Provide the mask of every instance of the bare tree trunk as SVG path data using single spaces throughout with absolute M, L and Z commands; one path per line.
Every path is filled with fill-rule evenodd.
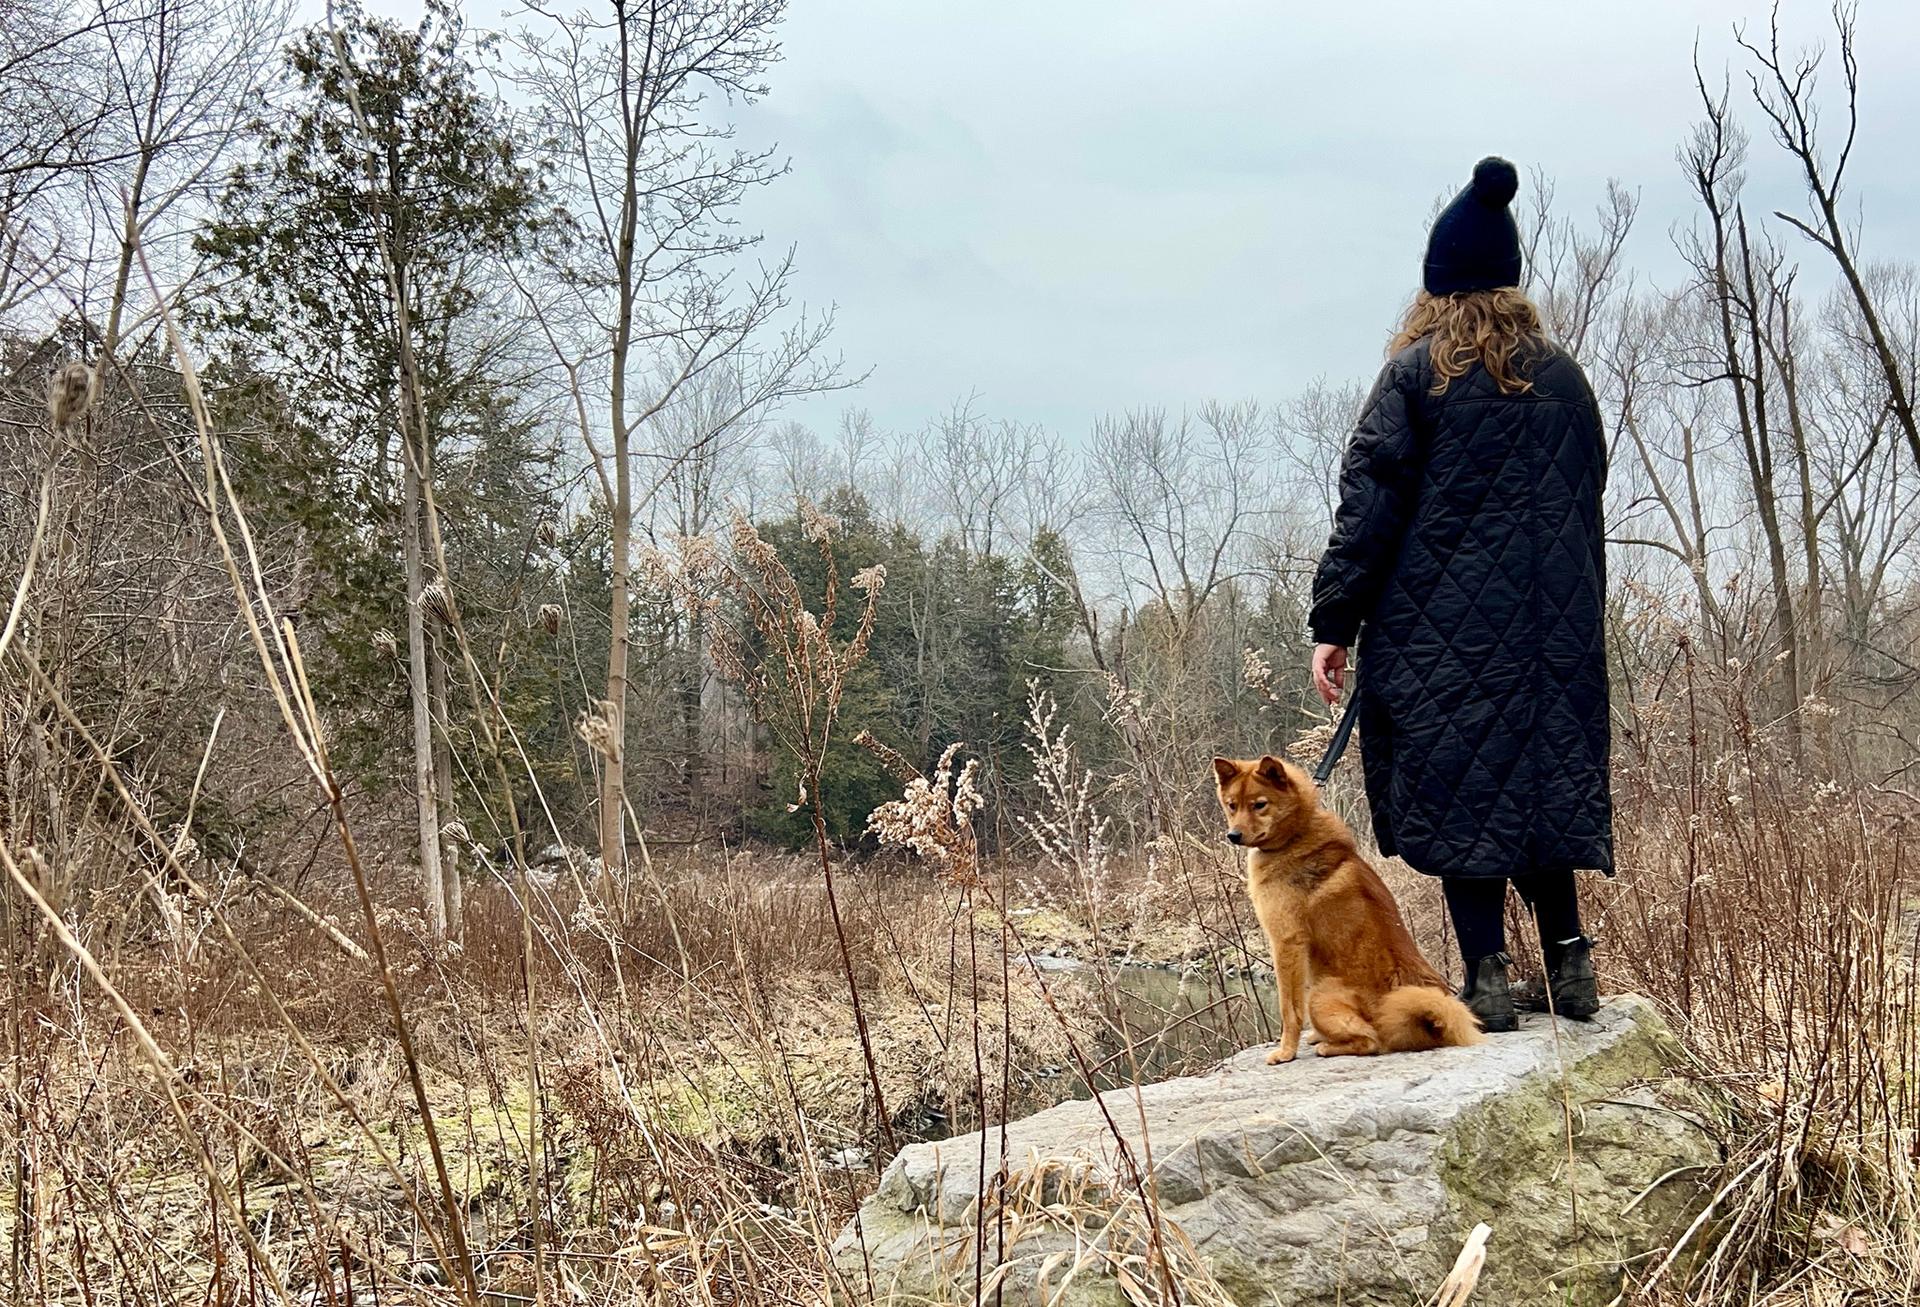
M 1780 383 L 1786 410 L 1788 436 L 1796 466 L 1800 546 L 1804 574 L 1798 621 L 1800 638 L 1799 693 L 1801 701 L 1820 690 L 1829 674 L 1829 649 L 1823 626 L 1823 571 L 1818 533 L 1825 513 L 1818 505 L 1813 482 L 1812 455 L 1800 390 L 1800 364 L 1795 329 L 1792 293 L 1793 273 L 1783 277 L 1770 277 L 1767 295 L 1769 323 L 1777 311 L 1778 328 L 1763 331 Z
M 697 611 L 689 614 L 687 643 L 680 687 L 682 740 L 687 804 L 697 823 L 704 822 L 706 803 L 706 777 L 704 715 L 707 627 L 705 615 Z
M 110 297 L 91 386 L 91 403 L 99 402 L 125 326 L 136 253 L 147 236 L 148 224 L 215 176 L 228 149 L 240 137 L 253 112 L 253 92 L 268 75 L 284 29 L 284 17 L 273 0 L 258 5 L 251 0 L 181 0 L 123 11 L 103 0 L 93 6 L 110 57 L 103 68 L 108 85 L 100 104 L 132 144 L 125 175 L 109 168 L 93 183 L 102 199 L 117 200 L 121 222 Z
M 406 579 L 408 666 L 417 826 L 422 893 L 431 934 L 436 940 L 446 936 L 447 922 L 433 733 L 434 729 L 428 671 L 428 640 L 425 625 L 425 571 L 420 526 L 422 500 L 418 451 L 410 451 L 404 459 L 402 521 Z M 403 431 L 402 440 L 411 443 L 409 434 Z M 403 396 L 413 392 L 403 383 Z
M 1764 537 L 1772 583 L 1775 621 L 1782 650 L 1783 719 L 1794 758 L 1803 757 L 1799 706 L 1803 693 L 1799 630 L 1783 532 L 1780 526 L 1772 440 L 1768 411 L 1766 325 L 1744 211 L 1737 198 L 1744 143 L 1731 128 L 1724 96 L 1715 98 L 1696 67 L 1696 79 L 1706 117 L 1685 154 L 1692 184 L 1709 218 L 1711 245 L 1697 245 L 1690 258 L 1706 285 L 1715 319 L 1718 375 L 1730 388 L 1748 480 Z
M 1744 299 L 1741 304 L 1748 335 L 1747 384 L 1751 385 L 1751 402 L 1746 397 L 1733 333 L 1732 292 L 1723 277 L 1722 321 L 1725 327 L 1729 367 L 1737 397 L 1742 433 L 1760 522 L 1765 536 L 1777 624 L 1782 648 L 1782 673 L 1785 686 L 1784 718 L 1789 744 L 1796 760 L 1804 755 L 1799 707 L 1805 693 L 1801 673 L 1801 642 L 1783 532 L 1778 513 L 1778 497 L 1767 398 L 1763 311 L 1754 275 L 1753 260 L 1743 209 L 1735 208 Z
M 429 649 L 430 707 L 434 723 L 433 742 L 435 789 L 438 803 L 444 809 L 436 814 L 440 821 L 444 912 L 450 936 L 456 939 L 461 938 L 463 915 L 463 888 L 459 867 L 460 845 L 444 836 L 447 827 L 458 818 L 454 797 L 451 743 L 448 732 L 450 724 L 447 657 L 436 640 Z
M 609 513 L 609 642 L 605 696 L 597 708 L 598 825 L 603 891 L 612 891 L 627 872 L 627 824 L 635 821 L 625 790 L 635 511 L 650 504 L 664 479 L 634 485 L 633 441 L 685 387 L 737 353 L 786 307 L 791 260 L 785 258 L 750 281 L 733 280 L 740 255 L 759 242 L 721 217 L 749 191 L 782 175 L 773 152 L 718 148 L 732 129 L 706 121 L 711 94 L 757 96 L 761 74 L 778 52 L 772 36 L 785 7 L 611 0 L 612 23 L 597 15 L 540 13 L 558 35 L 524 37 L 525 79 L 555 121 L 569 175 L 592 218 L 593 255 L 607 300 L 592 309 L 599 343 L 588 352 L 608 359 L 607 428 L 611 451 L 602 459 L 574 364 L 567 364 L 585 441 L 592 455 Z M 720 431 L 788 394 L 810 393 L 836 385 L 837 365 L 813 359 L 829 323 L 824 320 L 789 333 L 754 359 L 754 377 L 680 457 L 693 457 Z M 636 365 L 663 364 L 660 384 L 643 389 Z
M 631 528 L 631 488 L 626 434 L 617 428 L 624 400 L 623 360 L 616 363 L 614 387 L 616 493 L 611 513 L 610 619 L 611 626 L 606 694 L 603 709 L 607 732 L 602 764 L 599 804 L 599 835 L 603 873 L 602 890 L 611 891 L 616 880 L 624 880 L 625 862 L 624 809 L 625 724 L 629 654 Z
M 143 150 L 137 162 L 126 199 L 120 247 L 107 319 L 91 380 L 90 404 L 97 404 L 102 394 L 107 370 L 112 365 L 119 338 L 140 232 L 140 211 L 150 164 L 150 155 Z
M 607 740 L 601 775 L 599 826 L 604 891 L 625 880 L 625 722 L 629 680 L 631 545 L 632 524 L 631 431 L 627 416 L 627 397 L 637 290 L 634 256 L 639 218 L 639 176 L 648 109 L 644 100 L 652 50 L 644 52 L 639 71 L 643 86 L 636 87 L 626 3 L 615 3 L 618 65 L 617 84 L 623 146 L 621 198 L 613 252 L 618 287 L 611 356 L 610 419 L 614 469 L 614 493 L 611 508 L 610 639 L 605 713 Z

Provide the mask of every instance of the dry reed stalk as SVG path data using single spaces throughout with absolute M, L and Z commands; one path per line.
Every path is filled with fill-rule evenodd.
M 28 661 L 25 669 L 52 706 L 90 752 L 111 792 L 115 794 L 129 819 L 164 856 L 168 872 L 186 886 L 193 899 L 204 907 L 275 1011 L 278 1020 L 294 1040 L 308 1063 L 319 1075 L 392 1178 L 399 1184 L 441 1258 L 445 1256 L 411 1189 L 383 1145 L 285 1009 L 269 976 L 262 970 L 252 950 L 241 941 L 230 920 L 213 898 L 193 877 L 161 837 L 106 750 L 76 714 L 57 687 L 34 662 Z
M 250 631 L 260 663 L 294 741 L 325 797 L 360 900 L 373 958 L 408 1073 L 435 1170 L 452 1256 L 451 1277 L 473 1306 L 477 1307 L 477 1287 L 460 1208 L 456 1201 L 413 1045 L 411 1029 L 399 1000 L 378 919 L 345 808 L 344 793 L 327 762 L 324 737 L 299 656 L 293 624 L 276 620 L 271 594 L 245 514 L 232 488 L 194 366 L 142 250 L 139 261 L 156 301 L 182 379 L 185 398 L 193 417 L 206 471 L 201 501 Z M 248 554 L 251 584 L 244 578 L 226 535 L 221 507 L 224 502 Z M 264 632 L 273 633 L 271 647 Z
M 1171 1303 L 1182 1300 L 1161 1224 L 1153 1166 L 1151 1138 L 1139 1093 L 1139 1062 L 1129 1030 L 1121 1031 L 1133 1073 L 1134 1099 L 1140 1130 L 1138 1146 L 1120 1129 L 1101 1092 L 1091 1059 L 1082 1051 L 1054 998 L 1050 985 L 1014 921 L 1011 902 L 995 894 L 992 880 L 980 877 L 973 821 L 984 803 L 977 788 L 977 759 L 956 773 L 953 765 L 960 746 L 956 743 L 944 752 L 931 779 L 913 774 L 902 798 L 882 805 L 870 816 L 868 830 L 884 843 L 907 849 L 935 864 L 965 889 L 969 913 L 976 891 L 986 897 L 1004 932 L 1019 949 L 1048 1009 L 1067 1036 L 1067 1046 L 1115 1144 L 1120 1166 L 1146 1220 L 1148 1264 Z M 983 1196 L 975 1208 L 976 1226 L 973 1235 L 975 1299 L 980 1302 L 989 1285 L 984 1269 L 988 1196 L 1008 1183 L 1003 1128 L 1001 1166 L 992 1186 L 986 1181 L 985 1154 L 988 1130 L 983 1120 L 976 1191 Z M 1050 827 L 1058 833 L 1069 829 L 1098 849 L 1100 824 L 1088 821 L 1084 807 L 1071 802 Z M 977 931 L 969 925 L 969 951 L 976 1081 L 980 1082 L 978 964 L 974 950 Z M 870 740 L 867 746 L 888 762 L 899 756 Z M 1063 798 L 1076 791 L 1057 784 L 1054 790 Z M 1003 1240 L 996 1254 L 997 1260 L 1012 1240 Z M 1003 972 L 1011 952 L 1003 951 Z M 996 1229 L 1005 1218 L 996 1212 Z M 1077 858 L 1079 850 L 1062 848 Z M 1002 1273 L 1007 1263 L 995 1260 Z M 1085 783 L 1077 791 L 1084 800 Z
M 657 553 L 645 561 L 654 581 L 707 621 L 715 667 L 746 694 L 799 763 L 799 791 L 788 810 L 807 810 L 875 1108 L 876 1125 L 890 1152 L 898 1147 L 873 1050 L 872 1037 L 851 956 L 838 894 L 822 796 L 825 761 L 849 673 L 864 660 L 872 634 L 878 599 L 887 578 L 882 567 L 858 571 L 847 583 L 863 597 L 850 634 L 840 643 L 834 637 L 842 578 L 831 546 L 835 523 L 804 500 L 799 507 L 805 537 L 817 548 L 824 568 L 824 592 L 819 615 L 811 611 L 789 567 L 745 517 L 735 517 L 728 553 L 703 538 L 684 540 L 679 566 Z M 764 655 L 757 660 L 749 654 L 751 631 L 766 645 Z M 722 607 L 719 595 L 729 596 L 738 609 Z
M 51 467 L 42 479 L 38 500 L 38 509 L 21 575 L 9 606 L 6 623 L 0 629 L 0 659 L 4 656 L 15 635 L 31 589 L 34 574 L 44 540 L 52 505 L 53 473 Z
M 116 1009 L 158 1075 L 170 1111 L 214 1202 L 227 1216 L 251 1256 L 254 1265 L 263 1273 L 282 1302 L 292 1300 L 274 1265 L 255 1238 L 237 1204 L 233 1194 L 190 1121 L 177 1091 L 185 1084 L 180 1071 L 150 1033 L 144 1021 L 109 978 L 90 950 L 73 934 L 62 917 L 49 906 L 4 844 L 0 844 L 0 862 L 20 894 L 26 899 Z M 298 1173 L 275 1155 L 276 1162 L 291 1176 Z M 262 1152 L 272 1155 L 262 1144 Z
M 1672 678 L 1635 694 L 1643 726 L 1636 765 L 1619 773 L 1623 876 L 1594 893 L 1606 980 L 1651 994 L 1665 1007 L 1694 1059 L 1687 1071 L 1729 1106 L 1722 1124 L 1731 1177 L 1716 1187 L 1713 1228 L 1698 1224 L 1643 1282 L 1642 1295 L 1709 1303 L 1858 1291 L 1909 1297 L 1915 1288 L 1913 1215 L 1920 1206 L 1913 1085 L 1920 1081 L 1920 1021 L 1914 975 L 1920 944 L 1910 917 L 1920 895 L 1905 843 L 1920 811 L 1904 796 L 1807 776 L 1780 739 L 1778 724 L 1756 721 L 1747 706 L 1755 687 L 1741 669 L 1717 672 L 1682 633 L 1676 641 Z M 1820 1254 L 1821 1228 L 1832 1231 L 1833 1251 Z

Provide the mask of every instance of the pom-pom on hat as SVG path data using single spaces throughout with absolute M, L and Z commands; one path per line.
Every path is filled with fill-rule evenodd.
M 1523 270 L 1518 228 L 1508 207 L 1519 189 L 1516 166 L 1502 158 L 1489 156 L 1475 166 L 1471 182 L 1445 208 L 1434 223 L 1426 250 L 1423 280 L 1429 294 L 1440 295 L 1518 286 Z

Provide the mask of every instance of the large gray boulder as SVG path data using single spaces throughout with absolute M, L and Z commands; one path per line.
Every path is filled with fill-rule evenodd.
M 1501 1305 L 1607 1303 L 1620 1289 L 1624 1269 L 1649 1272 L 1700 1211 L 1722 1159 L 1702 1104 L 1663 1079 L 1680 1050 L 1645 999 L 1618 997 L 1589 1024 L 1536 1018 L 1477 1047 L 1366 1058 L 1302 1056 L 1291 1065 L 1265 1066 L 1263 1047 L 1236 1055 L 1215 1071 L 1056 1106 L 1005 1128 L 1004 1152 L 1013 1178 L 982 1206 L 980 1174 L 994 1175 L 1004 1151 L 999 1130 L 904 1149 L 835 1247 L 842 1273 L 883 1301 L 972 1301 L 976 1284 L 1001 1289 L 1005 1303 L 1124 1301 L 1127 1277 L 1147 1281 L 1171 1264 L 1194 1302 L 1215 1294 L 1241 1304 L 1414 1304 L 1433 1295 L 1477 1222 L 1493 1228 L 1476 1302 Z M 1135 1173 L 1155 1195 L 1160 1220 L 1148 1219 Z

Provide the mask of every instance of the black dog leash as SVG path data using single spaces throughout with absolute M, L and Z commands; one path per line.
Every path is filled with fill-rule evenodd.
M 1315 786 L 1325 786 L 1346 748 L 1356 723 L 1358 700 L 1357 689 L 1349 692 L 1349 699 L 1332 737 L 1322 758 L 1311 774 Z

